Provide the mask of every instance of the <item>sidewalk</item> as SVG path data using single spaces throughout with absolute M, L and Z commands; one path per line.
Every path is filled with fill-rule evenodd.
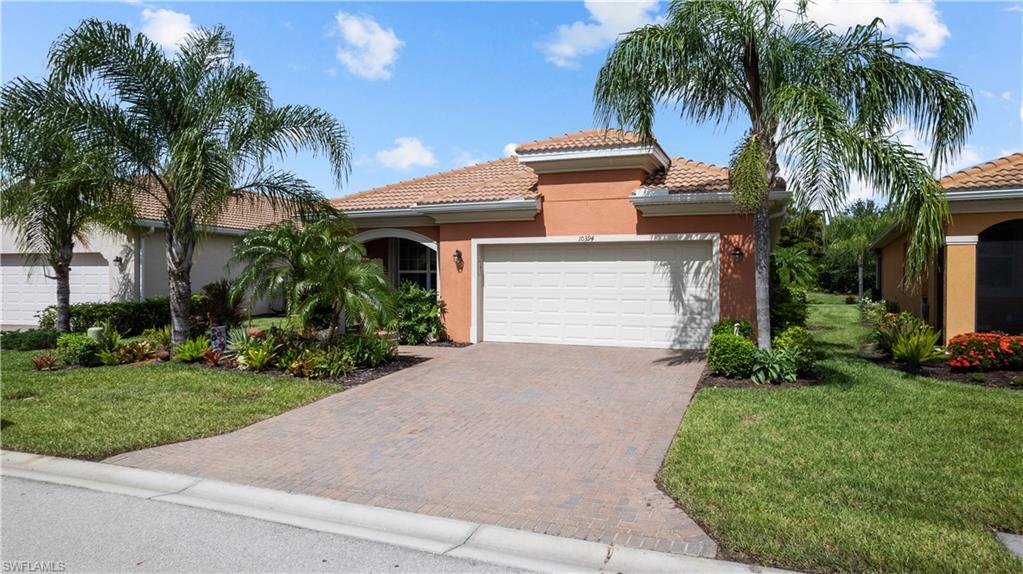
M 779 573 L 784 571 L 731 562 L 635 549 L 394 510 L 185 476 L 83 461 L 4 451 L 0 457 L 0 472 L 3 476 L 53 483 L 198 508 L 412 549 L 428 553 L 522 569 L 549 572 L 698 573 Z M 335 570 L 349 571 L 342 566 L 335 565 Z

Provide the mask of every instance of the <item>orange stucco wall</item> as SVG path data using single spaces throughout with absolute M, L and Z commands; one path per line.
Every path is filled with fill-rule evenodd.
M 933 278 L 926 279 L 920 292 L 914 293 L 904 288 L 901 283 L 903 273 L 906 236 L 902 235 L 881 249 L 882 264 L 881 277 L 882 296 L 887 300 L 897 302 L 901 309 L 919 315 L 922 296 L 930 295 L 931 303 L 930 324 L 938 324 L 938 313 L 944 313 L 942 324 L 946 340 L 958 334 L 975 331 L 976 317 L 976 244 L 950 245 L 945 247 L 943 303 L 939 305 L 933 301 L 936 286 Z M 1007 221 L 1023 218 L 1023 211 L 975 213 L 956 213 L 946 228 L 945 236 L 976 236 L 993 225 Z
M 440 225 L 440 270 L 441 296 L 447 303 L 446 326 L 449 334 L 455 341 L 469 340 L 471 323 L 471 299 L 472 239 L 487 237 L 540 237 L 551 236 L 686 233 L 721 233 L 721 317 L 755 318 L 755 295 L 753 279 L 752 217 L 745 215 L 726 215 L 646 218 L 641 216 L 627 198 L 642 182 L 645 173 L 640 170 L 608 170 L 609 171 L 550 174 L 541 175 L 538 186 L 543 198 L 543 209 L 533 221 L 486 223 L 455 223 Z M 747 255 L 740 264 L 735 264 L 730 254 L 738 245 Z M 455 250 L 461 250 L 464 264 L 460 270 L 455 267 L 453 257 Z

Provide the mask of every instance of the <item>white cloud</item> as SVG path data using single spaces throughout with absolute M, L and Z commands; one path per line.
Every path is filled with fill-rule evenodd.
M 659 3 L 657 0 L 641 0 L 629 1 L 585 0 L 584 4 L 589 13 L 589 21 L 579 21 L 559 26 L 551 39 L 538 45 L 548 61 L 560 67 L 573 68 L 577 66 L 579 58 L 610 46 L 620 34 L 654 22 Z
M 337 30 L 345 44 L 337 48 L 336 57 L 351 73 L 369 79 L 386 79 L 391 77 L 392 73 L 391 67 L 398 57 L 398 51 L 404 44 L 391 29 L 383 29 L 372 17 L 353 15 L 339 10 L 336 15 Z
M 415 166 L 428 166 L 436 164 L 436 159 L 431 149 L 425 146 L 417 137 L 400 137 L 395 140 L 396 148 L 378 151 L 376 155 L 377 161 L 382 165 L 393 168 L 405 169 Z
M 1001 94 L 1001 99 L 1004 101 L 1010 102 L 1014 100 L 1010 91 L 1003 91 Z
M 888 33 L 909 43 L 919 57 L 926 58 L 935 56 L 950 35 L 950 31 L 942 21 L 933 0 L 876 0 L 872 1 L 850 0 L 811 0 L 807 7 L 807 16 L 820 23 L 834 25 L 836 32 L 843 32 L 853 25 L 870 23 L 874 18 L 879 17 L 883 20 Z M 795 2 L 789 1 L 782 9 L 789 11 L 791 21 L 795 19 Z
M 481 163 L 484 160 L 480 156 L 472 152 L 460 148 L 456 148 L 455 156 L 452 162 L 456 167 L 464 167 Z
M 512 156 L 516 155 L 516 148 L 518 144 L 512 142 L 504 145 L 503 151 L 506 156 Z
M 194 30 L 190 15 L 166 9 L 158 9 L 144 8 L 141 14 L 143 23 L 142 32 L 165 50 L 172 52 L 176 51 L 180 43 L 184 40 L 186 36 Z
M 1012 4 L 1005 9 L 1005 11 L 1010 12 L 1023 12 L 1023 5 L 1019 4 Z

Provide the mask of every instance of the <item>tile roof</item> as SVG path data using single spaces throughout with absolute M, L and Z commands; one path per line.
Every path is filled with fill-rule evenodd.
M 939 180 L 940 185 L 947 190 L 992 189 L 1017 188 L 1023 188 L 1023 153 L 1015 153 L 959 171 L 944 177 Z
M 229 199 L 224 209 L 214 222 L 208 224 L 217 227 L 244 230 L 252 229 L 279 222 L 292 215 L 280 207 L 276 208 L 268 199 L 256 194 L 246 193 L 241 196 Z M 160 221 L 164 219 L 164 209 L 153 195 L 141 191 L 136 194 L 136 214 L 139 219 Z
M 516 197 L 533 198 L 538 195 L 536 188 L 537 177 L 531 168 L 518 162 L 514 156 L 375 188 L 335 199 L 331 202 L 336 208 L 347 211 L 408 208 L 415 204 L 435 204 L 457 202 L 500 200 Z
M 638 134 L 615 129 L 593 129 L 570 133 L 518 145 L 515 153 L 524 153 L 550 151 L 562 151 L 588 149 L 596 149 L 643 144 L 642 140 Z
M 677 157 L 672 159 L 669 167 L 660 169 L 649 175 L 643 185 L 647 187 L 665 188 L 674 193 L 685 193 L 729 190 L 729 170 L 723 167 Z

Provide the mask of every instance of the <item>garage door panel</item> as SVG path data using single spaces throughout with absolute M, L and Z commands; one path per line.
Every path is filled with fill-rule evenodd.
M 0 288 L 2 292 L 2 305 L 0 309 L 0 322 L 13 325 L 35 325 L 38 320 L 37 315 L 47 307 L 56 304 L 56 281 L 52 277 L 52 269 L 46 265 L 39 265 L 36 260 L 17 254 L 3 254 L 0 258 Z M 71 303 L 106 301 L 110 299 L 108 262 L 98 253 L 77 253 L 73 258 L 70 274 Z
M 482 330 L 484 340 L 522 342 L 551 342 L 567 344 L 695 348 L 703 348 L 708 338 L 716 296 L 716 268 L 711 259 L 713 251 L 710 241 L 697 242 L 658 242 L 571 244 L 508 245 L 485 246 L 483 250 Z

